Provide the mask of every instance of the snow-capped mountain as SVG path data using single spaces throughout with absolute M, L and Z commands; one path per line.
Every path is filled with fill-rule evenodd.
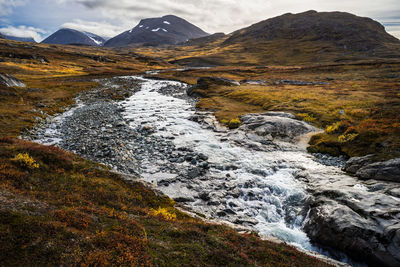
M 101 46 L 105 43 L 105 39 L 97 35 L 92 33 L 75 30 L 73 29 L 63 28 L 54 33 L 41 42 L 43 43 L 52 44 L 78 45 Z
M 111 47 L 117 47 L 126 46 L 134 44 L 159 45 L 166 44 L 176 44 L 187 41 L 187 40 L 202 37 L 210 35 L 198 27 L 179 17 L 172 15 L 168 15 L 160 18 L 150 18 L 141 20 L 139 24 L 132 29 L 122 33 L 119 35 L 107 41 L 104 45 Z

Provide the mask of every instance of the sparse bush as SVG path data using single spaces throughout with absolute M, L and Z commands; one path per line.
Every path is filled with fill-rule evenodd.
M 325 129 L 325 132 L 329 134 L 333 134 L 334 133 L 340 128 L 341 122 L 337 122 L 329 126 Z
M 222 118 L 221 123 L 227 125 L 229 122 L 229 120 L 227 119 L 223 119 Z
M 231 119 L 228 124 L 228 126 L 230 129 L 234 129 L 239 127 L 241 123 L 240 119 L 238 118 L 233 118 L 235 119 Z
M 300 113 L 296 115 L 299 116 L 303 121 L 311 123 L 315 121 L 316 121 L 316 119 L 312 114 L 304 113 Z
M 351 115 L 351 116 L 359 118 L 363 118 L 367 116 L 370 112 L 364 109 L 353 109 L 347 112 Z
M 170 213 L 167 208 L 162 208 L 160 207 L 156 210 L 152 209 L 151 212 L 152 215 L 156 216 L 161 217 L 166 220 L 169 221 L 175 221 L 176 219 L 176 214 L 174 213 Z
M 350 122 L 348 121 L 340 121 L 331 125 L 326 128 L 325 132 L 329 134 L 340 133 L 346 132 L 347 134 L 347 130 L 352 127 Z
M 338 137 L 339 142 L 344 143 L 349 142 L 355 139 L 359 134 L 353 133 L 355 134 L 345 134 Z
M 22 166 L 31 169 L 37 169 L 40 167 L 38 163 L 27 153 L 18 153 L 12 160 L 16 162 Z

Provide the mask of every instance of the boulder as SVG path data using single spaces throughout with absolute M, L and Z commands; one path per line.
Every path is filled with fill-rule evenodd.
M 356 172 L 356 176 L 362 179 L 371 179 L 387 181 L 396 182 L 400 182 L 400 157 L 395 159 L 390 160 L 383 162 L 378 162 L 366 165 L 361 168 Z
M 289 113 L 279 112 L 269 112 L 261 114 L 249 114 L 241 116 L 242 125 L 239 127 L 247 132 L 252 132 L 259 136 L 270 138 L 276 138 L 288 141 L 293 141 L 297 137 L 308 133 L 317 131 L 318 129 L 311 125 L 303 121 L 295 119 L 293 115 Z
M 381 162 L 374 162 L 374 155 L 369 155 L 362 157 L 354 157 L 349 159 L 346 163 L 344 170 L 349 173 L 353 174 L 361 179 L 372 179 L 386 181 L 396 182 L 400 182 L 400 158 L 392 159 L 387 161 Z
M 349 173 L 355 174 L 359 169 L 369 164 L 373 163 L 374 154 L 373 156 L 373 154 L 362 157 L 353 157 L 348 160 L 345 165 L 344 170 Z
M 269 112 L 262 113 L 262 115 L 273 116 L 288 118 L 294 119 L 296 118 L 295 115 L 291 114 L 291 113 L 275 111 L 267 111 Z
M 13 76 L 8 74 L 0 74 L 0 84 L 6 85 L 8 87 L 26 87 L 26 85 L 19 80 Z
M 367 263 L 371 266 L 400 266 L 400 241 L 399 236 L 400 222 L 395 223 L 395 215 L 385 215 L 384 211 L 371 216 L 367 208 L 365 209 L 360 205 L 356 204 L 352 205 L 346 204 L 341 201 L 334 201 L 330 199 L 332 197 L 319 196 L 315 201 L 312 209 L 309 214 L 309 219 L 305 225 L 304 229 L 311 240 L 325 246 L 334 248 L 345 252 L 356 260 Z M 385 218 L 393 224 L 385 226 L 384 220 L 385 216 L 391 218 Z M 339 193 L 335 198 L 343 200 L 346 198 Z

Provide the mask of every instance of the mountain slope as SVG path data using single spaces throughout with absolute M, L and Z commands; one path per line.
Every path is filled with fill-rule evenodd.
M 105 44 L 105 46 L 112 47 L 117 47 L 128 46 L 134 44 L 161 45 L 164 44 L 176 44 L 187 41 L 187 40 L 207 36 L 208 34 L 196 26 L 179 17 L 171 15 L 168 15 L 160 18 L 150 18 L 141 20 L 139 24 L 131 30 L 124 32 L 117 36 L 109 40 Z
M 7 35 L 3 35 L 4 40 L 5 39 L 17 41 L 26 42 L 31 42 L 36 43 L 36 41 L 31 37 L 19 37 Z
M 329 42 L 346 50 L 357 51 L 366 51 L 380 47 L 385 43 L 400 43 L 400 41 L 386 32 L 384 27 L 379 23 L 369 18 L 359 17 L 352 14 L 341 12 L 323 12 L 309 11 L 304 13 L 294 14 L 287 14 L 260 22 L 249 27 L 235 32 L 224 44 L 230 44 L 252 40 L 267 41 L 272 41 L 280 39 L 292 40 L 315 41 L 324 41 Z
M 227 36 L 223 33 L 217 33 L 203 37 L 192 39 L 189 40 L 181 44 L 187 46 L 192 46 L 196 45 L 200 46 L 209 44 L 218 40 L 226 37 Z
M 79 31 L 71 29 L 63 28 L 54 33 L 41 42 L 43 43 L 50 44 L 78 45 L 99 46 L 104 44 L 105 40 L 101 37 L 92 33 L 84 32 Z

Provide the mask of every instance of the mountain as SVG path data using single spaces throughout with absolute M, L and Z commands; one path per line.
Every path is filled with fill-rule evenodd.
M 5 39 L 5 38 L 0 32 L 0 39 Z
M 31 42 L 36 43 L 36 41 L 31 37 L 19 37 L 7 35 L 3 35 L 4 40 L 5 39 L 17 41 L 26 42 Z
M 75 30 L 73 29 L 63 28 L 54 33 L 41 42 L 43 43 L 50 44 L 78 45 L 97 46 L 102 46 L 106 40 L 101 37 L 92 33 Z
M 384 26 L 370 18 L 360 17 L 349 13 L 339 12 L 324 12 L 308 11 L 297 14 L 286 14 L 265 20 L 222 37 L 212 39 L 205 45 L 204 38 L 190 42 L 198 47 L 203 53 L 182 53 L 178 55 L 171 53 L 174 63 L 187 65 L 192 63 L 196 66 L 234 65 L 296 65 L 362 61 L 369 60 L 375 60 L 400 59 L 400 41 L 386 32 Z
M 369 18 L 361 17 L 348 13 L 340 12 L 324 12 L 308 11 L 303 13 L 295 14 L 288 13 L 281 16 L 262 21 L 247 28 L 242 29 L 235 32 L 223 43 L 226 45 L 256 41 L 264 41 L 273 42 L 279 40 L 288 40 L 322 42 L 331 45 L 344 51 L 353 51 L 357 52 L 364 51 L 370 51 L 374 49 L 380 48 L 386 44 L 400 44 L 400 41 L 386 32 L 384 26 L 377 22 Z
M 196 26 L 181 18 L 172 15 L 168 15 L 160 18 L 150 18 L 141 20 L 139 24 L 131 30 L 124 32 L 117 36 L 109 40 L 105 44 L 105 46 L 112 47 L 117 47 L 128 46 L 134 44 L 156 45 L 169 44 L 176 44 L 184 42 L 190 39 L 198 38 L 210 35 Z

